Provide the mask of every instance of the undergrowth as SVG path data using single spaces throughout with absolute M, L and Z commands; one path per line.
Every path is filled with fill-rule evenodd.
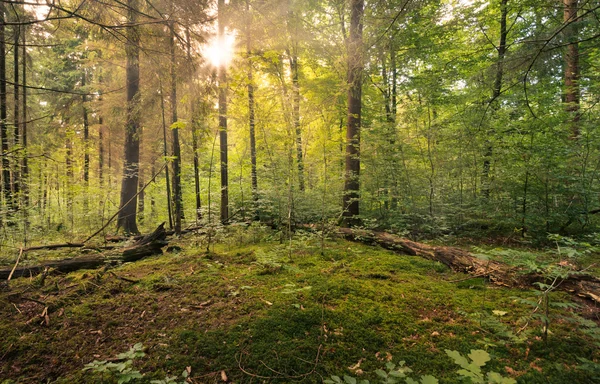
M 333 375 L 378 383 L 378 372 L 390 362 L 403 361 L 415 378 L 431 375 L 443 383 L 457 382 L 455 364 L 443 353 L 446 349 L 463 355 L 480 348 L 491 356 L 485 369 L 524 383 L 592 383 L 597 372 L 598 350 L 594 336 L 559 316 L 555 316 L 546 343 L 543 339 L 543 323 L 533 318 L 524 334 L 519 321 L 533 310 L 521 301 L 530 298 L 534 292 L 494 287 L 477 278 L 468 280 L 431 261 L 348 242 L 327 240 L 322 250 L 320 237 L 307 234 L 281 245 L 271 233 L 269 242 L 261 231 L 261 236 L 233 234 L 206 253 L 206 244 L 195 239 L 179 240 L 180 252 L 166 254 L 116 268 L 109 273 L 82 271 L 65 275 L 48 276 L 43 286 L 34 286 L 35 279 L 18 279 L 11 282 L 11 291 L 0 293 L 0 377 L 8 382 L 50 382 L 63 383 L 116 382 L 116 378 L 100 378 L 82 368 L 94 361 L 107 361 L 140 342 L 145 346 L 143 358 L 136 359 L 127 368 L 144 374 L 139 383 L 175 377 L 197 383 L 234 382 L 238 383 L 279 382 L 319 383 Z M 570 300 L 563 294 L 550 292 L 555 302 Z M 549 308 L 549 315 L 557 315 L 563 309 Z M 181 378 L 183 370 L 189 377 Z

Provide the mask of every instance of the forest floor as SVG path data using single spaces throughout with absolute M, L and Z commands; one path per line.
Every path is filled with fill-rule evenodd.
M 86 271 L 47 277 L 42 287 L 38 278 L 12 280 L 9 290 L 0 291 L 0 383 L 108 383 L 118 381 L 114 375 L 83 371 L 84 366 L 94 360 L 109 361 L 141 342 L 146 355 L 133 360 L 133 368 L 145 375 L 138 383 L 179 375 L 189 366 L 190 382 L 281 383 L 298 382 L 319 383 L 333 375 L 349 375 L 377 383 L 376 369 L 385 369 L 386 362 L 405 361 L 415 377 L 434 374 L 443 383 L 460 382 L 456 366 L 444 350 L 455 350 L 466 356 L 472 348 L 487 350 L 493 359 L 483 368 L 526 383 L 595 383 L 594 374 L 586 371 L 581 359 L 600 360 L 597 344 L 589 333 L 594 327 L 574 313 L 580 310 L 569 308 L 573 300 L 567 293 L 553 292 L 549 297 L 549 334 L 544 341 L 540 312 L 526 302 L 536 303 L 536 292 L 495 287 L 480 279 L 454 273 L 439 263 L 342 240 L 327 240 L 322 250 L 318 235 L 298 235 L 292 243 L 280 243 L 266 234 L 233 233 L 207 251 L 200 239 L 189 236 L 174 242 L 181 249 L 106 271 Z

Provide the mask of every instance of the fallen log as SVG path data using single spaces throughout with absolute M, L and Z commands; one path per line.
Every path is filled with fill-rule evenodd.
M 348 240 L 382 247 L 399 253 L 422 257 L 434 261 L 440 262 L 456 272 L 466 273 L 477 276 L 486 278 L 494 284 L 507 287 L 522 288 L 531 288 L 535 282 L 549 283 L 548 278 L 538 273 L 531 273 L 522 268 L 509 265 L 498 261 L 481 259 L 467 251 L 456 247 L 438 247 L 411 241 L 392 234 L 381 232 L 375 232 L 345 228 L 337 228 L 337 233 Z M 574 271 L 557 285 L 556 289 L 569 292 L 577 296 L 591 300 L 600 304 L 600 279 L 585 273 Z
M 125 262 L 133 262 L 149 256 L 162 253 L 162 248 L 168 244 L 166 240 L 167 235 L 163 222 L 154 232 L 138 239 L 135 243 L 128 247 L 94 255 L 89 255 L 47 262 L 37 265 L 15 268 L 11 278 L 34 276 L 48 269 L 52 269 L 64 273 L 71 272 L 82 269 L 94 269 L 107 264 L 112 265 Z M 0 280 L 6 280 L 10 275 L 13 268 L 7 269 L 0 269 Z

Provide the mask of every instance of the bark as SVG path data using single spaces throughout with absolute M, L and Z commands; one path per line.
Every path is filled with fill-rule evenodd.
M 252 55 L 251 34 L 250 28 L 251 22 L 251 16 L 249 8 L 249 0 L 246 0 L 246 9 L 248 20 L 246 27 L 246 51 L 248 62 L 248 81 L 247 92 L 248 90 L 249 127 L 251 163 L 251 179 L 253 208 L 253 220 L 259 220 L 258 205 L 258 194 L 257 171 L 256 145 L 255 128 L 255 105 L 254 92 L 253 71 L 251 55 Z
M 0 130 L 1 148 L 3 153 L 8 152 L 9 148 L 7 118 L 7 101 L 6 78 L 6 47 L 5 40 L 6 36 L 5 25 L 5 6 L 3 2 L 0 5 Z M 12 199 L 10 175 L 10 164 L 7 156 L 2 156 L 2 188 L 6 206 L 10 208 L 12 204 Z
M 169 222 L 169 228 L 173 230 L 172 201 L 169 172 L 169 167 L 165 167 L 165 180 L 166 184 L 167 204 L 167 210 Z M 164 95 L 162 85 L 160 82 L 161 105 L 162 117 L 163 139 L 163 155 L 166 160 L 167 157 L 167 130 L 166 125 Z
M 41 273 L 48 268 L 63 273 L 71 272 L 82 269 L 92 269 L 100 267 L 104 265 L 112 265 L 127 262 L 133 262 L 149 256 L 162 253 L 162 249 L 167 243 L 166 238 L 167 234 L 163 222 L 154 232 L 139 239 L 131 246 L 121 249 L 100 254 L 83 256 L 79 257 L 48 262 L 40 265 L 20 267 L 16 268 L 12 278 L 27 277 Z M 38 249 L 53 249 L 69 247 L 82 247 L 84 244 L 61 244 L 55 246 L 33 247 L 23 251 Z M 4 280 L 8 278 L 12 268 L 0 269 L 0 280 Z
M 82 89 L 84 93 L 82 96 L 82 110 L 84 141 L 84 165 L 83 174 L 86 190 L 89 186 L 89 169 L 90 165 L 89 146 L 89 125 L 87 105 L 88 99 L 87 101 L 86 88 L 86 75 L 85 70 L 82 76 Z
M 21 59 L 22 63 L 22 112 L 21 135 L 21 141 L 23 149 L 21 176 L 22 200 L 25 208 L 29 207 L 29 169 L 27 152 L 28 142 L 27 106 L 27 66 L 26 27 L 25 25 L 21 27 L 22 29 L 22 43 L 21 47 L 22 51 Z
M 362 39 L 364 4 L 364 0 L 351 0 L 350 34 L 348 42 L 348 106 L 346 138 L 345 171 L 345 178 L 343 202 L 343 224 L 348 227 L 359 224 L 359 210 L 360 144 L 362 77 L 363 68 Z
M 507 48 L 507 36 L 508 32 L 507 27 L 508 0 L 501 0 L 500 39 L 497 51 L 498 52 L 495 78 L 490 103 L 492 111 L 495 112 L 498 108 L 497 100 L 501 93 L 504 70 L 504 64 Z M 488 130 L 486 140 L 483 164 L 482 177 L 482 194 L 487 200 L 490 196 L 490 170 L 493 151 L 492 138 L 493 134 L 493 130 Z
M 98 140 L 99 144 L 98 153 L 98 173 L 99 183 L 102 188 L 104 185 L 104 159 L 105 155 L 104 150 L 105 152 L 104 145 L 104 125 L 103 118 L 101 115 L 99 118 L 99 123 Z
M 181 183 L 181 152 L 179 138 L 179 130 L 176 126 L 172 129 L 173 171 L 173 181 L 174 215 L 175 220 L 174 225 L 174 230 L 177 235 L 181 234 L 181 228 L 183 216 L 183 201 Z M 175 49 L 176 39 L 174 30 L 175 26 L 171 22 L 170 29 L 170 53 L 171 65 L 170 69 L 171 81 L 171 95 L 170 99 L 171 103 L 172 123 L 176 124 L 178 119 L 177 96 L 177 87 L 176 66 Z
M 298 173 L 299 191 L 305 191 L 304 172 L 303 150 L 302 143 L 302 134 L 300 122 L 300 98 L 298 58 L 297 53 L 293 51 L 290 58 L 290 69 L 292 77 L 292 112 L 293 122 L 296 140 L 296 158 Z M 293 48 L 294 51 L 297 49 Z
M 16 25 L 13 28 L 14 39 L 13 54 L 13 76 L 14 80 L 13 91 L 13 95 L 14 101 L 13 106 L 14 110 L 13 117 L 14 126 L 13 141 L 14 148 L 18 148 L 20 144 L 20 93 L 19 84 L 20 80 L 19 61 L 19 56 L 20 26 Z M 13 162 L 13 189 L 15 201 L 14 204 L 16 208 L 18 205 L 18 196 L 20 192 L 20 165 L 18 161 Z M 18 7 L 14 7 L 15 17 L 15 21 L 19 21 Z
M 565 57 L 565 99 L 566 111 L 570 114 L 571 128 L 571 133 L 573 138 L 577 138 L 580 134 L 579 129 L 579 121 L 581 116 L 580 111 L 580 98 L 579 79 L 580 75 L 579 60 L 579 47 L 577 41 L 578 29 L 577 24 L 578 0 L 564 0 L 564 22 L 568 24 L 565 30 L 566 39 L 569 43 L 566 50 Z
M 192 140 L 193 158 L 194 176 L 196 215 L 195 213 L 196 225 L 202 218 L 201 208 L 200 181 L 198 144 L 198 126 L 196 118 L 196 108 L 197 100 L 193 82 L 190 82 L 190 119 L 192 131 Z M 191 54 L 191 38 L 189 28 L 186 28 L 187 54 L 188 63 L 192 71 L 191 75 L 194 79 L 196 73 Z
M 219 125 L 220 159 L 221 196 L 220 219 L 223 224 L 227 224 L 229 220 L 229 205 L 228 182 L 228 149 L 227 126 L 227 84 L 226 63 L 220 61 L 218 70 L 219 106 Z M 225 38 L 224 33 L 224 21 L 223 14 L 224 0 L 218 0 L 218 38 L 223 42 Z
M 542 275 L 535 273 L 528 273 L 521 268 L 512 266 L 496 261 L 479 259 L 469 252 L 459 248 L 451 247 L 438 247 L 412 241 L 390 234 L 382 232 L 374 232 L 344 228 L 338 228 L 338 233 L 348 240 L 378 246 L 403 254 L 422 257 L 429 260 L 440 262 L 456 272 L 471 274 L 478 277 L 484 277 L 494 284 L 500 286 L 525 289 L 532 288 L 534 283 L 539 282 L 550 283 Z M 569 276 L 558 286 L 559 290 L 566 291 L 580 297 L 600 303 L 600 279 L 590 275 L 578 272 Z
M 139 45 L 140 39 L 137 25 L 136 27 L 138 0 L 127 0 L 128 10 L 128 26 L 126 32 L 127 37 L 126 48 L 127 63 L 126 68 L 127 106 L 126 129 L 126 134 L 124 150 L 124 161 L 120 200 L 120 213 L 116 225 L 126 233 L 139 234 L 136 220 L 137 202 L 135 197 L 137 193 L 139 161 L 140 153 L 139 149 L 140 113 L 140 96 Z

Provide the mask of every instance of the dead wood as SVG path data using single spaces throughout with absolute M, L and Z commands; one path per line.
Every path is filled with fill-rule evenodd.
M 111 265 L 126 262 L 131 262 L 136 261 L 148 256 L 162 253 L 162 248 L 169 243 L 165 240 L 167 235 L 164 226 L 163 222 L 154 232 L 142 237 L 133 244 L 128 247 L 94 255 L 89 255 L 47 262 L 38 265 L 15 268 L 11 278 L 26 277 L 36 275 L 47 269 L 54 270 L 63 273 L 71 272 L 82 269 L 94 269 L 107 264 Z M 11 273 L 12 269 L 0 269 L 0 280 L 6 280 Z
M 535 282 L 549 283 L 543 275 L 535 273 L 530 273 L 522 268 L 516 267 L 497 261 L 479 259 L 468 251 L 454 247 L 438 247 L 411 241 L 392 234 L 381 232 L 375 232 L 345 228 L 338 228 L 337 233 L 348 240 L 379 246 L 403 254 L 418 256 L 434 261 L 440 262 L 456 272 L 466 273 L 480 277 L 484 277 L 494 284 L 507 287 L 522 288 L 531 288 Z M 557 289 L 565 291 L 600 304 L 600 279 L 581 271 L 572 273 L 558 285 Z

